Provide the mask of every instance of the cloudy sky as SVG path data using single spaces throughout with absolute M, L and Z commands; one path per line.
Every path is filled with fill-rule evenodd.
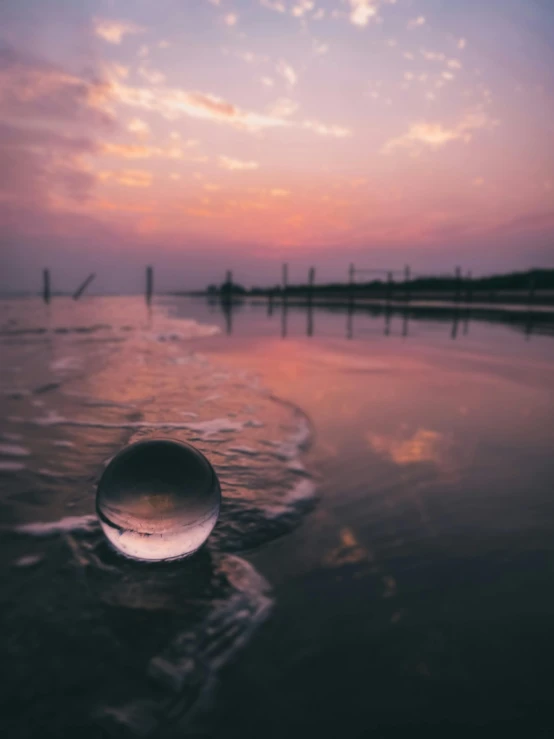
M 310 265 L 316 265 L 318 280 L 345 279 L 350 260 L 362 267 L 400 269 L 408 263 L 414 272 L 448 271 L 459 265 L 478 274 L 554 264 L 554 5 L 550 0 L 63 0 L 3 0 L 0 11 L 0 290 L 34 289 L 44 265 L 52 269 L 55 288 L 69 289 L 89 271 L 97 271 L 97 289 L 128 291 L 142 286 L 144 264 L 154 263 L 159 288 L 196 287 L 222 279 L 227 267 L 245 284 L 277 282 L 280 262 L 289 261 L 291 280 L 303 280 Z

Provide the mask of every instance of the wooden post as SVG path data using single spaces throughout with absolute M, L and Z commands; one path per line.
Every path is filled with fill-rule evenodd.
M 389 304 L 391 300 L 392 294 L 393 276 L 391 271 L 389 271 L 387 277 L 386 301 L 387 304 Z
M 311 267 L 309 271 L 309 285 L 308 300 L 308 304 L 311 309 L 313 300 L 313 293 L 315 274 L 315 268 Z
M 282 289 L 283 295 L 282 297 L 283 303 L 287 303 L 288 277 L 288 264 L 284 262 L 282 269 Z
M 313 333 L 313 291 L 315 275 L 315 268 L 311 267 L 309 271 L 308 285 L 309 283 L 308 291 L 307 314 L 307 335 L 312 337 Z
M 468 270 L 466 281 L 467 279 L 466 286 L 466 303 L 470 304 L 472 301 L 473 288 L 472 277 L 472 272 Z
M 349 297 L 348 302 L 350 312 L 354 308 L 355 290 L 355 267 L 352 262 L 349 266 Z
M 461 291 L 461 282 L 462 284 L 461 275 L 461 269 L 458 265 L 455 270 L 455 276 L 456 280 L 455 287 L 455 300 L 456 304 L 459 304 Z
M 471 307 L 473 286 L 472 279 L 472 272 L 468 270 L 466 278 L 466 287 L 465 294 L 466 308 L 463 326 L 463 334 L 466 335 L 468 334 L 470 318 L 471 316 Z
M 535 280 L 535 276 L 533 272 L 530 272 L 529 279 L 529 288 L 528 301 L 528 305 L 532 305 L 534 301 L 536 284 Z
M 228 311 L 230 305 L 232 301 L 232 272 L 229 270 L 227 270 L 225 280 L 220 291 L 220 300 L 223 306 L 224 312 Z M 228 324 L 228 329 L 227 333 L 230 333 Z M 228 318 L 227 312 L 226 317 Z
M 534 272 L 529 272 L 529 287 L 527 311 L 527 318 L 525 328 L 525 336 L 526 340 L 530 340 L 531 334 L 532 336 L 534 317 L 533 306 L 535 298 L 536 278 Z
M 147 304 L 150 305 L 153 293 L 153 266 L 146 266 L 146 293 L 145 295 Z
M 410 281 L 411 277 L 410 272 L 410 268 L 407 264 L 404 271 L 405 289 L 405 298 L 406 302 L 409 302 L 411 298 L 410 285 Z
M 50 284 L 50 274 L 49 269 L 43 269 L 43 299 L 46 304 L 49 304 L 51 295 Z
M 73 297 L 74 300 L 78 300 L 88 286 L 95 278 L 95 273 L 91 273 L 85 280 L 78 288 L 74 294 Z

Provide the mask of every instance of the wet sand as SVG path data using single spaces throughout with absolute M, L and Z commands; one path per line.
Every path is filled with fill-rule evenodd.
M 302 406 L 311 418 L 317 435 L 307 463 L 317 474 L 319 503 L 300 529 L 250 555 L 250 559 L 275 587 L 276 610 L 236 665 L 223 674 L 216 736 L 377 736 L 381 737 L 526 735 L 541 738 L 554 728 L 550 715 L 550 668 L 554 645 L 550 627 L 554 610 L 551 587 L 554 561 L 552 488 L 554 467 L 550 451 L 554 440 L 551 346 L 527 348 L 522 338 L 478 328 L 473 341 L 456 345 L 431 333 L 410 344 L 399 337 L 354 343 L 336 339 L 249 340 L 224 348 L 225 359 L 259 371 L 264 383 Z
M 71 557 L 83 557 L 86 588 L 79 594 L 80 570 L 66 554 L 68 540 L 4 536 L 5 638 L 11 660 L 32 629 L 43 636 L 72 624 L 73 638 L 54 641 L 55 650 L 21 651 L 35 677 L 34 690 L 21 693 L 18 708 L 37 717 L 12 736 L 36 735 L 52 701 L 47 682 L 58 674 L 60 688 L 75 682 L 104 709 L 109 695 L 117 731 L 169 737 L 187 732 L 207 736 L 364 736 L 487 736 L 506 727 L 535 738 L 553 729 L 548 710 L 554 640 L 550 634 L 554 600 L 550 595 L 554 560 L 552 378 L 554 344 L 548 336 L 526 337 L 508 327 L 474 323 L 454 341 L 448 325 L 429 321 L 413 322 L 406 337 L 400 319 L 384 330 L 383 319 L 357 318 L 352 339 L 345 338 L 345 316 L 314 312 L 315 335 L 306 336 L 306 312 L 290 310 L 285 339 L 281 338 L 282 316 L 247 306 L 232 316 L 232 334 L 169 339 L 184 318 L 227 331 L 230 318 L 203 301 L 167 300 L 147 332 L 155 341 L 115 344 L 113 330 L 105 340 L 84 367 L 74 353 L 58 353 L 60 333 L 49 337 L 51 376 L 39 370 L 33 345 L 16 348 L 30 394 L 11 398 L 2 433 L 20 436 L 1 443 L 30 450 L 30 458 L 6 456 L 5 461 L 25 468 L 3 476 L 5 521 L 15 524 L 89 514 L 94 481 L 105 460 L 134 434 L 183 433 L 217 458 L 228 492 L 250 490 L 252 505 L 230 508 L 215 532 L 208 564 L 199 562 L 194 581 L 175 591 L 175 580 L 119 570 L 118 578 L 133 589 L 115 587 L 108 570 L 113 564 L 91 532 L 81 534 L 68 523 Z M 66 723 L 51 719 L 45 725 L 79 727 L 83 736 L 96 735 L 87 694 L 75 704 Z M 226 612 L 199 617 L 197 632 L 186 622 L 190 650 L 182 650 L 183 612 L 201 603 L 232 603 Z M 265 424 L 226 431 L 212 425 L 214 418 L 226 418 L 228 428 L 249 418 Z M 53 608 L 59 613 L 69 582 L 74 584 L 65 619 L 45 615 Z M 97 648 L 87 666 L 71 657 L 71 649 L 82 655 L 87 640 Z M 214 670 L 187 673 L 182 664 L 199 657 Z M 271 458 L 258 455 L 267 440 L 278 443 Z M 54 652 L 61 668 L 53 673 L 44 665 Z M 186 357 L 205 357 L 190 375 Z M 211 682 L 210 690 L 190 693 L 189 685 Z M 38 596 L 47 609 L 29 617 Z M 111 655 L 120 667 L 106 680 Z M 80 626 L 89 623 L 95 636 L 85 638 Z M 30 412 L 51 424 L 29 424 Z M 236 613 L 250 614 L 237 625 Z M 61 387 L 35 392 L 59 381 Z M 241 561 L 222 559 L 237 552 Z

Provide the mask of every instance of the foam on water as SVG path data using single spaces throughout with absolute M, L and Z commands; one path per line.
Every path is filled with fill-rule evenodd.
M 17 533 L 40 537 L 46 537 L 70 532 L 74 533 L 82 531 L 94 531 L 98 530 L 99 526 L 98 520 L 96 515 L 84 515 L 82 516 L 70 516 L 51 522 L 34 522 L 15 526 L 13 530 Z
M 143 421 L 112 423 L 92 420 L 77 420 L 66 418 L 53 411 L 49 411 L 46 416 L 34 418 L 31 422 L 39 426 L 68 426 L 113 429 L 146 430 L 158 430 L 171 429 L 192 431 L 204 436 L 209 437 L 221 432 L 229 433 L 239 431 L 248 426 L 262 427 L 264 423 L 255 421 L 235 422 L 225 418 L 218 418 L 196 423 L 190 423 L 170 421 L 158 422 L 141 422 Z
M 55 372 L 62 372 L 70 370 L 78 369 L 82 366 L 82 362 L 80 358 L 72 356 L 67 356 L 56 360 L 50 363 L 50 369 Z
M 260 452 L 250 447 L 244 446 L 233 446 L 228 448 L 230 452 L 235 452 L 245 454 L 251 456 L 257 456 Z
M 6 456 L 17 457 L 26 457 L 30 456 L 30 451 L 24 447 L 12 444 L 0 444 L 0 455 Z
M 11 473 L 19 472 L 25 469 L 26 467 L 24 464 L 17 462 L 0 460 L 0 472 L 13 472 Z
M 18 678 L 10 688 L 18 695 L 36 678 L 38 662 L 54 664 L 59 685 L 78 692 L 83 701 L 44 706 L 45 734 L 52 715 L 58 715 L 68 736 L 89 719 L 145 737 L 157 731 L 161 722 L 173 722 L 184 734 L 194 710 L 213 683 L 218 670 L 247 643 L 273 607 L 268 584 L 238 553 L 267 542 L 297 526 L 315 501 L 315 486 L 301 459 L 311 439 L 311 424 L 302 411 L 273 397 L 246 373 L 230 370 L 187 348 L 183 338 L 213 335 L 218 329 L 191 323 L 157 331 L 143 327 L 122 331 L 123 342 L 101 346 L 83 343 L 82 332 L 48 333 L 54 343 L 44 376 L 27 381 L 23 369 L 16 374 L 27 389 L 53 384 L 42 396 L 46 405 L 38 417 L 28 394 L 10 400 L 10 416 L 22 423 L 22 434 L 1 437 L 30 453 L 42 475 L 34 475 L 31 495 L 26 467 L 16 458 L 0 462 L 0 471 L 9 472 L 9 495 L 14 504 L 16 523 L 10 529 L 21 547 L 28 540 L 28 551 L 21 552 L 12 573 L 23 577 L 38 555 L 42 559 L 34 581 L 32 602 L 13 599 L 21 634 L 38 633 L 32 644 L 12 635 L 19 664 Z M 153 436 L 192 442 L 212 461 L 221 482 L 223 497 L 220 518 L 205 547 L 185 565 L 141 566 L 112 552 L 93 513 L 95 484 L 109 460 L 126 444 Z M 43 354 L 24 355 L 29 345 L 15 346 L 12 365 L 32 370 Z M 113 637 L 109 608 L 124 614 L 125 629 Z M 96 334 L 114 333 L 100 317 Z M 87 656 L 92 649 L 98 657 L 92 666 Z M 65 655 L 63 663 L 52 659 L 52 653 Z M 111 664 L 110 673 L 99 671 L 104 664 Z M 58 641 L 50 640 L 50 623 Z M 45 554 L 36 555 L 40 540 Z M 52 374 L 64 377 L 62 386 Z M 151 630 L 149 618 L 158 619 Z M 128 661 L 137 652 L 141 659 Z
M 14 562 L 14 566 L 24 568 L 33 567 L 38 564 L 43 560 L 43 555 L 27 555 L 22 557 L 21 557 Z

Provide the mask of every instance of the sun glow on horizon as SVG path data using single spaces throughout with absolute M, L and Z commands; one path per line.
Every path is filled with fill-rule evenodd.
M 547 87 L 544 70 L 553 50 L 542 47 L 527 56 L 525 52 L 537 39 L 519 26 L 524 15 L 530 28 L 542 22 L 538 8 L 534 16 L 522 0 L 509 14 L 499 0 L 471 11 L 459 0 L 439 13 L 433 0 L 204 0 L 189 8 L 172 0 L 163 15 L 148 7 L 132 9 L 121 0 L 97 3 L 97 11 L 89 16 L 84 8 L 64 15 L 61 0 L 49 0 L 32 14 L 16 6 L 0 34 L 0 154 L 4 175 L 0 198 L 0 222 L 10 244 L 28 243 L 38 222 L 53 237 L 102 233 L 112 249 L 123 233 L 147 244 L 155 238 L 170 248 L 184 239 L 268 255 L 284 248 L 299 253 L 338 249 L 358 251 L 372 244 L 391 249 L 446 249 L 449 244 L 476 254 L 484 242 L 494 243 L 501 254 L 503 238 L 543 250 L 554 234 L 552 124 L 552 90 Z M 503 69 L 509 34 L 518 31 L 522 51 L 511 60 L 510 74 Z M 25 42 L 30 28 L 38 39 L 33 49 Z M 493 17 L 496 37 L 485 26 Z M 71 44 L 59 44 L 61 30 Z

